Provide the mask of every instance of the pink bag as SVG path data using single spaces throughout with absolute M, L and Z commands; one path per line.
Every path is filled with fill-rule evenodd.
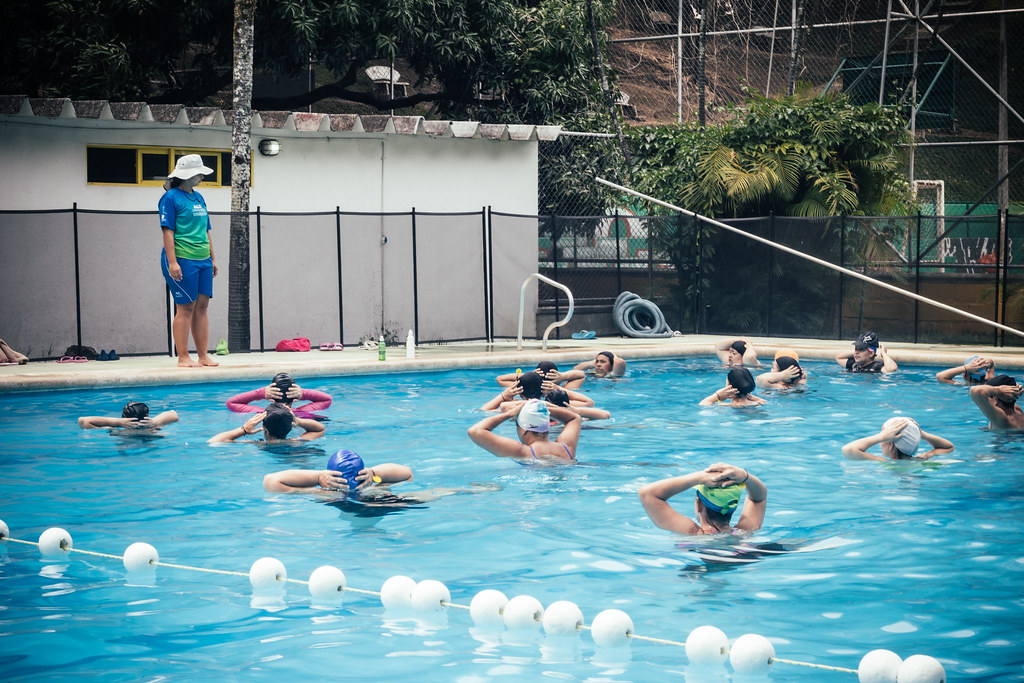
M 311 350 L 310 342 L 308 338 L 296 338 L 294 339 L 281 340 L 276 346 L 276 351 L 281 352 L 303 352 Z

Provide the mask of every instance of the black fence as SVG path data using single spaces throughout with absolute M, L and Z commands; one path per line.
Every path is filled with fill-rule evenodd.
M 615 215 L 587 217 L 543 217 L 540 222 L 540 272 L 570 287 L 578 310 L 599 333 L 616 333 L 611 314 L 612 302 L 621 291 L 631 291 L 658 304 L 671 328 L 686 333 L 845 339 L 868 327 L 888 341 L 1002 345 L 1023 345 L 1020 337 L 839 272 L 692 217 Z M 1024 216 L 999 213 L 985 216 L 951 217 L 928 216 L 795 218 L 778 216 L 724 221 L 727 225 L 964 311 L 1020 330 L 1024 325 Z M 567 304 L 563 293 L 544 284 L 540 290 L 540 308 L 551 318 L 563 317 Z

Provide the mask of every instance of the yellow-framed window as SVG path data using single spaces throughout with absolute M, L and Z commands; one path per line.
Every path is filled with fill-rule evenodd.
M 87 159 L 87 183 L 93 185 L 138 186 L 161 186 L 179 158 L 187 154 L 200 154 L 207 167 L 214 169 L 214 173 L 206 176 L 200 187 L 228 187 L 231 183 L 230 172 L 231 150 L 167 147 L 87 145 L 86 149 Z

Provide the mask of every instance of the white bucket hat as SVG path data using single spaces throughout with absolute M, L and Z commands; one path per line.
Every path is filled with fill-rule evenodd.
M 201 156 L 197 154 L 189 154 L 181 157 L 177 160 L 175 168 L 168 176 L 171 177 L 186 180 L 200 174 L 211 175 L 216 172 L 214 170 L 205 166 Z

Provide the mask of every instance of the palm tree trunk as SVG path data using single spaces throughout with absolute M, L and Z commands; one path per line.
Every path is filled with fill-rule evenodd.
M 250 253 L 249 192 L 251 175 L 250 160 L 251 155 L 252 83 L 255 0 L 235 0 L 234 11 L 233 119 L 232 124 L 231 205 L 229 272 L 228 332 L 228 347 L 237 352 L 250 351 Z
M 795 0 L 795 19 L 793 29 L 791 47 L 791 57 L 787 81 L 786 96 L 792 96 L 794 92 L 796 79 L 799 71 L 799 62 L 801 58 L 803 49 L 803 28 L 806 4 L 806 0 Z

